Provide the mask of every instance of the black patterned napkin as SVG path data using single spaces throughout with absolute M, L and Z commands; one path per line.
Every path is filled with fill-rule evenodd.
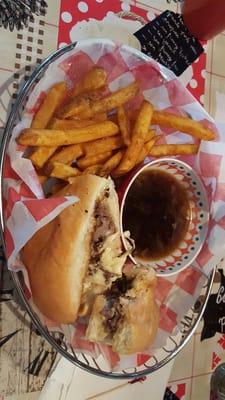
M 174 72 L 178 76 L 182 74 L 186 69 L 190 65 L 195 61 L 204 50 L 199 41 L 190 33 L 183 20 L 182 15 L 170 11 L 166 11 L 146 25 L 134 34 L 140 42 L 142 47 L 142 52 L 150 56 L 154 59 Z

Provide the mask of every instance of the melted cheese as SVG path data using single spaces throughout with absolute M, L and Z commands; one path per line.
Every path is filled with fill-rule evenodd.
M 90 294 L 99 294 L 106 290 L 107 288 L 111 286 L 111 283 L 121 276 L 124 263 L 126 262 L 127 253 L 121 254 L 120 238 L 120 234 L 118 232 L 107 237 L 104 243 L 101 254 L 100 258 L 101 270 L 100 268 L 96 271 L 86 275 L 83 285 L 83 291 L 82 296 L 83 300 Z M 104 271 L 114 274 L 107 279 L 106 278 Z
M 101 264 L 105 270 L 111 273 L 113 273 L 120 276 L 122 273 L 122 269 L 127 255 L 125 254 L 120 255 L 121 251 L 118 245 L 120 246 L 120 242 L 119 233 L 114 233 L 116 234 L 111 235 L 105 240 L 100 260 L 101 260 Z

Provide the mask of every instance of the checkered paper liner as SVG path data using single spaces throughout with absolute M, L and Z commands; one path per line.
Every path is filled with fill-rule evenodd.
M 79 200 L 75 197 L 45 199 L 37 176 L 30 160 L 23 158 L 24 147 L 17 145 L 15 139 L 23 128 L 30 126 L 34 114 L 48 90 L 54 83 L 64 80 L 71 86 L 77 83 L 83 74 L 96 64 L 103 67 L 107 71 L 108 77 L 109 91 L 114 91 L 129 84 L 136 79 L 140 82 L 141 93 L 135 100 L 130 102 L 130 108 L 138 107 L 143 98 L 148 99 L 158 109 L 164 109 L 183 115 L 187 114 L 209 126 L 213 127 L 217 135 L 216 142 L 202 142 L 197 156 L 182 157 L 182 159 L 194 167 L 204 182 L 207 191 L 210 208 L 210 221 L 207 239 L 201 251 L 194 264 L 178 274 L 167 278 L 159 277 L 156 293 L 156 298 L 160 308 L 160 319 L 158 332 L 155 342 L 146 353 L 120 358 L 117 354 L 113 353 L 110 347 L 91 343 L 85 340 L 85 323 L 80 322 L 68 327 L 58 327 L 52 322 L 42 316 L 42 320 L 50 329 L 57 330 L 61 328 L 76 351 L 86 351 L 94 356 L 101 354 L 107 359 L 111 368 L 117 370 L 137 366 L 147 361 L 155 351 L 164 345 L 169 335 L 178 330 L 179 322 L 197 299 L 205 278 L 224 253 L 225 247 L 225 215 L 224 211 L 225 177 L 225 134 L 218 131 L 212 120 L 209 116 L 177 79 L 174 74 L 136 50 L 118 44 L 106 39 L 80 41 L 75 48 L 50 65 L 44 76 L 35 87 L 27 103 L 22 119 L 14 129 L 5 160 L 4 179 L 5 242 L 9 269 L 25 271 L 19 257 L 19 251 L 38 229 L 48 223 L 66 207 Z M 168 143 L 194 142 L 193 138 L 185 134 L 174 132 L 170 129 L 160 133 L 164 136 L 162 141 Z

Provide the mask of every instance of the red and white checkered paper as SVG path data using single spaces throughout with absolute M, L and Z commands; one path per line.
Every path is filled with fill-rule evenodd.
M 189 114 L 193 119 L 201 121 L 206 125 L 214 127 L 217 137 L 215 142 L 202 142 L 197 156 L 182 157 L 182 159 L 194 167 L 205 183 L 210 206 L 210 221 L 207 239 L 195 263 L 179 274 L 164 278 L 158 278 L 156 298 L 160 307 L 160 320 L 158 334 L 152 347 L 145 353 L 121 358 L 111 351 L 110 347 L 88 343 L 85 339 L 85 324 L 80 323 L 66 327 L 66 335 L 77 351 L 85 351 L 96 355 L 100 353 L 109 361 L 111 368 L 118 369 L 139 365 L 148 360 L 152 354 L 164 345 L 168 337 L 178 327 L 179 322 L 197 298 L 205 279 L 224 253 L 225 247 L 225 133 L 219 132 L 209 116 L 189 92 L 182 86 L 173 73 L 137 51 L 128 47 L 119 45 L 109 40 L 94 40 L 80 41 L 74 49 L 63 56 L 49 67 L 45 75 L 33 90 L 28 102 L 21 122 L 15 127 L 7 154 L 4 172 L 4 182 L 5 238 L 9 269 L 22 268 L 19 256 L 20 249 L 39 228 L 50 221 L 67 206 L 76 200 L 76 198 L 55 198 L 45 199 L 35 172 L 30 160 L 23 158 L 24 148 L 16 144 L 15 138 L 24 127 L 30 126 L 31 121 L 38 104 L 52 84 L 62 80 L 67 81 L 69 85 L 74 85 L 95 64 L 101 66 L 107 71 L 108 77 L 109 90 L 114 91 L 138 79 L 140 83 L 141 93 L 135 101 L 130 102 L 130 107 L 137 107 L 144 97 L 149 100 L 158 109 L 163 109 L 172 111 L 182 115 Z M 193 142 L 193 138 L 179 132 L 174 132 L 170 129 L 163 133 L 163 141 L 169 143 Z M 43 319 L 54 330 L 55 323 Z

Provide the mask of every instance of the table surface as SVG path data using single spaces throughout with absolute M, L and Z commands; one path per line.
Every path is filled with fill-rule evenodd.
M 37 393 L 41 389 L 54 362 L 56 355 L 54 351 L 37 333 L 32 327 L 31 321 L 24 310 L 20 306 L 14 292 L 12 283 L 7 273 L 0 267 L 0 280 L 4 281 L 4 286 L 0 286 L 0 398 L 16 400 L 31 400 L 37 398 Z M 49 54 L 57 48 L 58 28 L 60 13 L 60 0 L 54 0 L 54 7 L 50 1 L 46 17 L 36 17 L 34 22 L 22 32 L 9 32 L 0 27 L 0 48 L 2 56 L 0 62 L 0 130 L 3 130 L 11 104 L 15 98 L 15 94 L 23 81 L 25 75 L 29 75 L 33 67 Z M 169 383 L 173 392 L 179 394 L 180 398 L 188 400 L 204 400 L 209 398 L 209 381 L 213 370 L 220 361 L 224 360 L 225 336 L 217 335 L 212 339 L 200 342 L 200 334 L 202 327 L 200 323 L 196 334 L 175 360 Z M 204 102 L 206 110 L 219 122 L 225 122 L 225 115 L 224 111 L 225 103 L 225 31 L 207 44 L 207 54 L 206 71 L 202 71 L 206 79 Z M 132 2 L 137 6 L 150 12 L 159 12 L 169 9 L 176 11 L 178 7 L 173 1 L 169 5 L 166 0 L 144 0 Z M 191 85 L 195 87 L 196 83 L 192 78 Z M 125 9 L 129 2 L 122 2 Z

